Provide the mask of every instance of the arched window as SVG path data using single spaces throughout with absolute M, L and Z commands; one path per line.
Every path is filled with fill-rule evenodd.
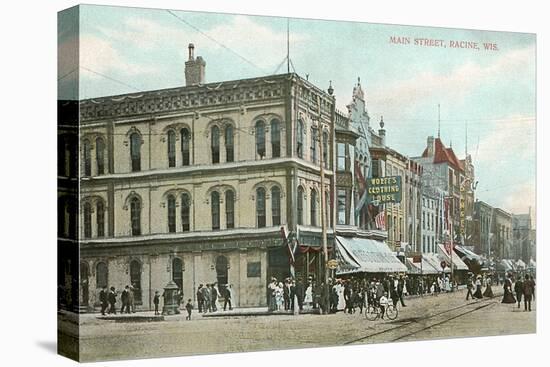
M 231 190 L 229 190 L 225 192 L 225 199 L 226 221 L 226 226 L 229 230 L 229 228 L 234 228 L 234 192 Z
M 99 289 L 106 288 L 108 285 L 108 269 L 107 265 L 103 262 L 99 262 L 96 266 L 96 288 Z
M 304 191 L 301 185 L 298 189 L 297 206 L 297 224 L 302 225 L 303 223 L 303 209 Z
M 97 233 L 97 237 L 104 237 L 105 233 L 105 210 L 104 206 L 103 201 L 99 200 L 96 205 L 96 211 Z
M 311 202 L 310 206 L 311 216 L 311 226 L 317 226 L 317 192 L 313 189 L 311 189 Z
M 271 138 L 272 154 L 272 158 L 276 158 L 280 157 L 280 124 L 279 120 L 275 119 L 271 120 Z
M 276 186 L 274 186 L 271 190 L 272 215 L 272 222 L 273 226 L 277 226 L 281 224 L 281 218 L 280 197 L 280 189 Z
M 184 192 L 181 196 L 181 211 L 182 231 L 186 232 L 190 230 L 190 198 L 188 194 Z
M 174 257 L 172 261 L 172 279 L 177 285 L 180 290 L 183 288 L 183 264 L 182 260 L 178 257 Z
M 231 125 L 227 125 L 225 129 L 225 140 L 226 158 L 226 162 L 233 162 L 234 160 L 234 145 L 233 132 L 233 128 Z
M 217 126 L 213 126 L 211 130 L 211 147 L 212 159 L 212 163 L 215 164 L 220 162 L 220 158 L 219 143 L 220 143 L 219 136 L 219 129 Z
M 176 165 L 176 135 L 174 131 L 170 130 L 167 135 L 168 144 L 167 149 L 168 147 L 168 163 L 169 167 L 175 167 Z
M 105 145 L 104 140 L 100 137 L 99 136 L 96 140 L 96 151 L 97 171 L 97 175 L 101 175 L 104 174 L 105 170 Z
M 137 305 L 142 303 L 141 279 L 142 267 L 140 262 L 136 260 L 132 260 L 130 264 L 130 283 L 134 289 L 133 291 L 134 295 L 134 301 Z
M 83 144 L 84 164 L 84 176 L 91 176 L 91 145 L 89 141 L 88 140 L 84 140 Z
M 257 121 L 255 126 L 256 142 L 256 153 L 262 160 L 266 153 L 265 136 L 265 124 L 263 121 L 259 120 L 260 121 Z
M 84 205 L 83 211 L 84 213 L 83 217 L 84 227 L 84 237 L 86 238 L 90 238 L 91 236 L 92 229 L 91 220 L 91 204 L 87 202 Z
M 57 211 L 58 215 L 58 237 L 67 237 L 68 235 L 68 207 L 66 197 L 62 197 L 58 198 L 58 207 Z
M 188 129 L 186 128 L 182 128 L 180 132 L 181 136 L 181 142 L 182 162 L 182 166 L 188 166 L 190 163 L 190 133 Z
M 297 142 L 296 151 L 297 155 L 299 158 L 303 158 L 303 147 L 304 129 L 304 125 L 302 120 L 298 120 L 297 129 Z
M 130 205 L 131 213 L 131 232 L 132 236 L 137 236 L 141 234 L 141 203 L 139 199 L 140 198 L 134 197 L 131 200 Z
M 256 189 L 256 206 L 257 222 L 257 226 L 258 228 L 262 228 L 266 226 L 266 193 L 264 188 L 260 187 Z
M 220 229 L 220 197 L 218 192 L 214 191 L 211 194 L 211 202 L 212 224 L 212 230 L 216 230 Z
M 311 153 L 311 160 L 313 163 L 317 163 L 317 148 L 318 132 L 317 128 L 312 128 L 311 131 L 311 143 L 310 147 Z
M 174 196 L 175 195 L 170 195 L 167 197 L 168 217 L 168 231 L 171 233 L 176 232 L 176 200 Z
M 323 163 L 325 168 L 328 169 L 329 165 L 328 158 L 328 134 L 327 132 L 323 132 Z
M 137 133 L 132 133 L 130 137 L 130 148 L 131 162 L 132 172 L 140 171 L 141 169 L 141 138 L 139 134 Z

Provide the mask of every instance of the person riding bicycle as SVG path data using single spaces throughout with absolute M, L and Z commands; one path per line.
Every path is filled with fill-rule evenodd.
M 388 304 L 387 292 L 379 299 L 380 313 L 381 319 L 384 319 L 384 316 L 386 308 Z

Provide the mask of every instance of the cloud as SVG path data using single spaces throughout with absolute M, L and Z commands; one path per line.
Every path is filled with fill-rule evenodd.
M 489 123 L 485 129 L 489 131 L 479 142 L 479 149 L 476 153 L 477 160 L 492 163 L 507 162 L 508 165 L 512 161 L 519 164 L 525 160 L 533 160 L 536 155 L 535 137 L 536 125 L 536 119 L 532 116 L 518 114 L 514 114 L 506 118 Z
M 519 214 L 528 213 L 530 206 L 532 214 L 536 212 L 536 188 L 535 181 L 533 180 L 513 187 L 506 196 L 507 197 L 502 203 L 502 208 L 510 212 L 515 214 Z
M 534 64 L 535 50 L 534 46 L 512 50 L 504 53 L 493 62 L 487 65 L 483 65 L 470 61 L 446 72 L 439 72 L 432 70 L 419 73 L 410 78 L 398 80 L 385 84 L 375 92 L 371 94 L 370 103 L 377 111 L 382 111 L 386 114 L 393 115 L 394 118 L 405 117 L 418 106 L 427 102 L 432 103 L 434 98 L 441 102 L 456 105 L 470 95 L 474 89 L 481 86 L 494 84 L 504 77 L 510 78 L 525 72 L 527 63 Z
M 151 73 L 157 71 L 155 67 L 148 65 L 138 63 L 122 56 L 121 52 L 110 42 L 93 35 L 83 35 L 80 39 L 80 66 L 86 69 L 90 69 L 97 73 L 105 74 L 109 75 L 113 72 L 121 73 L 127 75 L 135 75 Z M 101 78 L 96 74 L 87 72 L 82 74 L 90 78 Z

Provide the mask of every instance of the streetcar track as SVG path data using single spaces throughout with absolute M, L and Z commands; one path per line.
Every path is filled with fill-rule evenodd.
M 468 314 L 493 305 L 497 303 L 496 300 L 495 302 L 491 302 L 480 306 L 473 309 L 452 317 L 436 323 L 430 325 L 423 328 L 407 334 L 400 336 L 389 341 L 390 342 L 394 342 L 405 338 L 422 332 L 433 327 L 438 326 Z
M 409 326 L 420 321 L 428 320 L 435 317 L 466 307 L 471 306 L 472 302 L 458 306 L 430 315 L 425 316 L 417 318 L 412 321 L 409 321 L 396 326 L 373 333 L 360 338 L 345 342 L 343 345 L 348 345 L 369 339 L 374 337 L 380 335 L 402 328 Z M 488 306 L 497 303 L 497 301 L 493 301 L 485 304 L 472 310 L 467 311 L 467 312 L 432 325 L 432 326 L 436 326 L 440 324 L 444 323 L 468 313 L 473 312 L 477 310 Z M 411 334 L 423 331 L 431 327 L 430 326 L 418 331 Z M 486 298 L 478 302 L 484 302 L 489 299 Z M 499 297 L 496 293 L 492 299 Z M 390 341 L 395 341 L 403 338 L 401 337 Z M 399 321 L 394 321 L 395 323 L 399 323 Z

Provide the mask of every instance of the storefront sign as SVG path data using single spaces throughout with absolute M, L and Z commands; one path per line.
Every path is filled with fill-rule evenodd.
M 400 203 L 402 195 L 402 183 L 401 176 L 390 176 L 390 177 L 368 178 L 367 184 L 368 202 L 378 202 L 378 204 L 393 203 Z

